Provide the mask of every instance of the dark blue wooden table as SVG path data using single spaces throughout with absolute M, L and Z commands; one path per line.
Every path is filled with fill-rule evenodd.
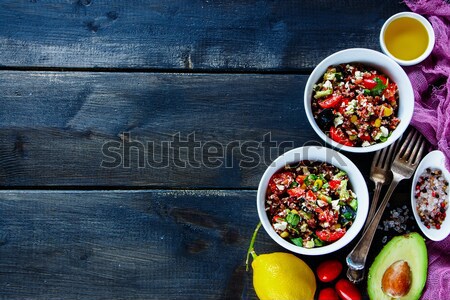
M 317 63 L 335 51 L 356 46 L 379 50 L 378 35 L 383 22 L 391 15 L 408 8 L 399 1 L 272 1 L 170 0 L 158 1 L 42 0 L 6 0 L 0 2 L 0 218 L 0 299 L 256 299 L 251 282 L 251 274 L 245 272 L 244 261 L 252 232 L 258 221 L 255 199 L 258 182 L 268 163 L 287 150 L 308 144 L 323 144 L 309 125 L 303 107 L 303 89 L 309 74 Z M 365 176 L 369 189 L 374 188 L 368 177 L 372 154 L 349 155 Z M 282 250 L 261 230 L 256 243 L 258 253 Z M 349 248 L 326 257 L 301 257 L 313 267 L 320 261 L 332 257 L 344 258 Z

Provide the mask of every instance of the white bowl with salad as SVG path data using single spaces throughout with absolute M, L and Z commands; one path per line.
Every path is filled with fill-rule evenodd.
M 395 142 L 404 132 L 410 123 L 414 109 L 414 95 L 411 83 L 405 72 L 394 60 L 383 54 L 373 50 L 361 48 L 354 48 L 337 52 L 329 56 L 317 65 L 311 74 L 305 86 L 304 99 L 305 110 L 308 119 L 315 132 L 327 143 L 336 148 L 351 152 L 363 153 L 377 151 Z
M 273 240 L 283 247 L 295 253 L 307 255 L 321 255 L 333 252 L 345 246 L 355 238 L 362 228 L 366 220 L 369 206 L 369 197 L 366 183 L 359 169 L 344 155 L 334 150 L 324 147 L 309 146 L 297 148 L 287 152 L 276 159 L 266 170 L 259 184 L 257 195 L 257 209 L 260 220 L 266 231 Z

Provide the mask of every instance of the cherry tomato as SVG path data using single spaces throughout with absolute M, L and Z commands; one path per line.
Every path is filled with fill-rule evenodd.
M 331 190 L 336 190 L 339 186 L 341 182 L 340 180 L 330 180 L 328 183 Z
M 335 288 L 339 296 L 342 300 L 361 300 L 362 298 L 361 294 L 355 285 L 348 280 L 343 278 L 336 283 Z
M 305 190 L 300 187 L 294 187 L 296 188 L 288 189 L 287 191 L 290 196 L 295 197 L 301 197 L 305 196 Z
M 346 230 L 345 228 L 341 228 L 334 231 L 328 230 L 330 229 L 317 230 L 316 233 L 317 237 L 321 240 L 327 242 L 333 242 L 339 239 L 346 234 Z
M 342 263 L 337 260 L 330 260 L 320 263 L 319 265 L 316 271 L 317 271 L 317 276 L 320 281 L 325 282 L 330 282 L 334 280 L 339 276 L 342 271 L 343 267 Z
M 319 300 L 339 300 L 338 294 L 336 292 L 333 288 L 329 287 L 322 289 L 319 294 L 318 299 Z
M 335 141 L 343 145 L 348 146 L 354 146 L 353 142 L 347 137 L 346 136 L 344 132 L 339 128 L 332 126 L 330 129 L 330 137 Z
M 374 88 L 377 84 L 377 83 L 375 80 L 375 78 L 377 78 L 381 81 L 383 85 L 386 85 L 387 83 L 387 78 L 382 75 L 374 75 L 369 78 L 364 78 L 362 83 L 365 88 L 370 90 Z
M 269 182 L 269 186 L 273 194 L 282 194 L 290 185 L 294 180 L 294 178 L 293 173 L 289 172 L 280 172 L 282 173 L 277 173 L 272 176 Z
M 387 83 L 387 78 L 382 75 L 375 75 L 377 76 L 373 76 L 379 78 L 383 84 L 384 85 L 388 84 Z
M 365 88 L 370 90 L 374 88 L 377 84 L 375 80 L 371 79 L 367 79 L 365 78 L 362 83 L 364 87 Z
M 343 97 L 342 95 L 338 95 L 332 94 L 323 100 L 318 102 L 319 106 L 320 106 L 323 108 L 332 108 L 336 107 L 340 104 Z

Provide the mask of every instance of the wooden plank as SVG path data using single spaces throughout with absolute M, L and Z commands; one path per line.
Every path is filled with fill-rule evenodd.
M 258 221 L 254 191 L 205 190 L 177 191 L 155 190 L 151 191 L 97 191 L 93 192 L 73 191 L 52 192 L 32 191 L 0 191 L 0 297 L 4 299 L 257 299 L 252 288 L 251 273 L 244 272 L 244 262 L 251 235 Z M 259 254 L 285 250 L 276 245 L 262 229 L 256 240 L 255 249 Z M 322 261 L 333 257 L 342 261 L 353 245 L 328 256 L 311 257 L 301 256 L 313 269 Z M 388 233 L 378 231 L 368 265 L 381 247 L 381 237 Z M 409 204 L 407 195 L 397 195 L 393 202 Z M 361 283 L 360 290 L 364 289 L 366 283 Z
M 44 0 L 20 1 L 9 0 L 0 2 L 0 64 L 9 67 L 129 68 L 139 68 L 183 70 L 309 70 L 326 56 L 337 50 L 355 47 L 364 47 L 379 50 L 378 36 L 383 22 L 394 13 L 408 9 L 401 1 L 331 1 L 327 0 L 289 1 L 187 1 L 182 0 L 150 1 L 124 1 L 86 0 L 66 1 Z
M 0 185 L 7 186 L 125 186 L 192 188 L 255 188 L 268 164 L 280 154 L 295 147 L 321 144 L 306 118 L 303 105 L 303 90 L 307 76 L 296 75 L 168 74 L 61 72 L 24 72 L 2 71 L 1 75 L 0 118 Z M 368 173 L 369 155 L 350 155 Z
M 1 239 L 0 246 L 0 274 L 1 296 L 10 299 L 200 299 L 237 299 L 237 295 L 242 294 L 245 275 L 243 267 L 249 240 L 257 220 L 254 191 L 162 191 L 140 192 L 14 192 L 0 192 Z M 261 235 L 264 244 L 270 242 Z M 234 284 L 229 280 L 237 280 Z

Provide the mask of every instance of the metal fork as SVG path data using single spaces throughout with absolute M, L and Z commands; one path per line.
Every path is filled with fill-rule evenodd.
M 373 159 L 370 172 L 370 179 L 375 183 L 374 194 L 370 205 L 370 209 L 368 213 L 366 223 L 362 231 L 365 232 L 369 225 L 376 211 L 377 206 L 382 186 L 390 183 L 392 179 L 392 174 L 390 170 L 391 165 L 394 154 L 396 149 L 397 149 L 398 141 L 381 150 L 376 152 Z M 364 270 L 357 270 L 349 268 L 347 270 L 347 278 L 357 278 L 364 277 Z
M 364 232 L 367 228 L 375 213 L 382 186 L 390 183 L 392 179 L 392 175 L 390 169 L 392 161 L 393 155 L 397 149 L 397 145 L 398 141 L 385 148 L 380 151 L 376 152 L 373 159 L 370 172 L 370 178 L 375 184 L 374 194 L 370 205 L 371 205 L 363 231 Z
M 411 178 L 421 159 L 425 146 L 425 141 L 423 136 L 417 131 L 412 128 L 392 163 L 391 170 L 393 175 L 393 179 L 379 208 L 358 243 L 346 258 L 346 261 L 349 268 L 347 272 L 347 276 L 349 280 L 355 283 L 361 281 L 364 277 L 364 271 L 366 259 L 375 233 L 384 211 L 393 192 L 400 181 Z

